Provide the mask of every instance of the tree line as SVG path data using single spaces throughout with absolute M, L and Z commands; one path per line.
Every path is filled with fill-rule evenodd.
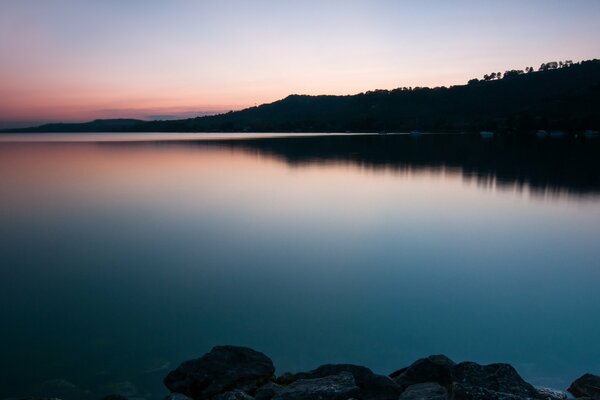
M 532 67 L 527 67 L 524 69 L 514 69 L 505 71 L 504 73 L 500 72 L 494 72 L 484 75 L 482 81 L 488 81 L 504 79 L 509 79 L 519 75 L 531 73 L 535 72 L 535 69 Z M 566 60 L 562 61 L 552 61 L 541 64 L 537 71 L 541 72 L 563 68 L 568 68 L 574 65 L 579 65 L 579 63 L 575 63 L 571 60 Z M 473 84 L 481 81 L 476 78 L 469 81 L 468 84 Z

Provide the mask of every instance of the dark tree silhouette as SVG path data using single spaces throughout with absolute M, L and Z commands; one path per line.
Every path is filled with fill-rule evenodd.
M 522 70 L 508 70 L 510 71 L 505 71 L 503 78 L 504 79 L 509 79 L 516 76 L 523 74 L 525 72 Z

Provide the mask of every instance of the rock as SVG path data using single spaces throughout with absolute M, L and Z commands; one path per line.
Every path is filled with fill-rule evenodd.
M 492 364 L 483 366 L 473 362 L 463 362 L 455 366 L 452 370 L 453 379 L 454 379 L 452 390 L 453 400 L 498 400 L 521 399 L 532 399 L 538 397 L 538 392 L 533 386 L 523 380 L 512 366 L 508 364 Z
M 422 383 L 409 386 L 402 394 L 398 400 L 448 400 L 448 393 L 446 389 L 442 386 L 437 383 L 430 382 L 428 383 Z
M 390 374 L 393 381 L 403 389 L 416 384 L 430 382 L 434 382 L 450 389 L 453 380 L 452 375 L 452 370 L 456 364 L 450 359 L 443 355 L 433 355 L 426 358 L 420 359 L 416 361 L 408 367 L 401 369 Z
M 568 391 L 573 394 L 576 398 L 589 397 L 595 400 L 600 398 L 600 376 L 598 376 L 587 373 L 576 380 L 569 386 Z
M 345 400 L 359 396 L 360 391 L 355 382 L 353 375 L 348 372 L 342 372 L 336 375 L 333 375 L 320 378 L 308 379 L 300 379 L 286 386 L 280 386 L 272 400 Z
M 275 395 L 277 393 L 284 387 L 273 382 L 269 382 L 258 389 L 254 395 L 255 400 L 268 400 L 272 399 Z
M 226 392 L 215 397 L 214 400 L 253 400 L 255 399 L 244 392 L 239 390 L 236 390 L 232 391 Z
M 246 392 L 252 391 L 274 375 L 274 367 L 272 361 L 264 354 L 245 347 L 231 346 L 216 346 L 208 353 L 197 359 L 184 362 L 176 369 L 170 372 L 164 380 L 164 383 L 171 392 L 184 394 L 196 400 L 208 399 L 222 393 L 236 389 Z
M 535 388 L 538 393 L 537 399 L 538 398 L 542 400 L 564 400 L 568 399 L 568 398 L 567 394 L 559 390 L 552 389 L 543 387 L 538 387 L 536 386 Z
M 399 386 L 386 376 L 374 374 L 369 368 L 350 364 L 328 364 L 311 371 L 294 374 L 285 374 L 277 380 L 280 383 L 288 384 L 301 379 L 312 379 L 325 377 L 338 374 L 342 372 L 348 372 L 352 375 L 360 391 L 360 398 L 364 400 L 397 400 L 402 390 Z

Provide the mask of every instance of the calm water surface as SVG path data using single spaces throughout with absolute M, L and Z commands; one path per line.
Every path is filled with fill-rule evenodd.
M 101 135 L 76 143 L 73 136 L 11 137 L 0 142 L 0 350 L 0 398 L 40 393 L 85 399 L 114 391 L 151 400 L 165 395 L 160 379 L 182 360 L 197 357 L 218 344 L 243 344 L 260 350 L 272 357 L 279 372 L 312 368 L 327 362 L 362 363 L 381 373 L 388 373 L 428 354 L 443 353 L 458 361 L 510 362 L 532 383 L 561 388 L 584 372 L 600 372 L 600 140 L 566 139 L 522 140 L 499 138 L 488 140 L 463 136 L 339 136 L 244 139 L 218 136 L 199 141 L 195 135 L 141 137 Z

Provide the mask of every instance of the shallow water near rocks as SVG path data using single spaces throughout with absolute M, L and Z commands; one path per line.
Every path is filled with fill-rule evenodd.
M 132 397 L 158 399 L 166 392 L 160 380 L 184 359 L 196 358 L 219 344 L 245 345 L 264 352 L 272 358 L 279 373 L 310 369 L 327 362 L 359 363 L 385 375 L 429 354 L 444 353 L 456 361 L 509 362 L 531 383 L 560 389 L 585 372 L 600 372 L 600 140 L 496 137 L 492 139 L 454 135 L 330 135 L 291 137 L 207 135 L 110 135 L 84 136 L 11 136 L 0 139 L 0 305 L 1 343 L 0 398 L 36 394 L 59 395 L 65 398 L 96 398 L 102 394 L 120 392 Z

